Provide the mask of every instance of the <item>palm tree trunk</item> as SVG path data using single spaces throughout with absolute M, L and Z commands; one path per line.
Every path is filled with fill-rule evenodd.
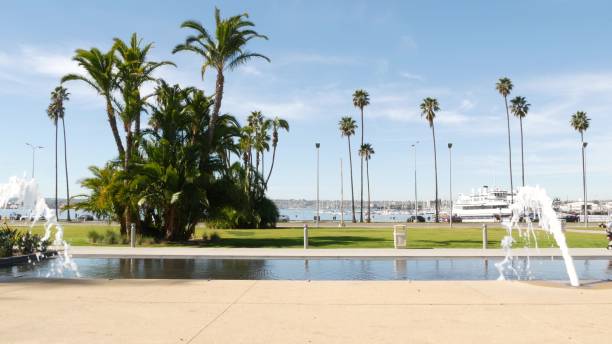
M 360 201 L 360 223 L 363 223 L 363 198 L 364 200 L 363 194 L 364 189 L 363 191 L 364 182 L 363 175 L 364 159 L 362 155 L 361 157 L 360 178 L 361 179 L 360 184 L 361 182 L 360 193 L 361 194 Z M 363 146 L 364 142 L 364 123 L 363 108 L 360 108 L 361 116 L 361 146 Z
M 67 206 L 67 221 L 71 221 L 70 210 L 70 203 L 69 182 L 68 172 L 67 161 L 67 145 L 66 140 L 65 121 L 63 116 L 62 119 L 63 132 L 64 150 L 65 166 L 66 184 Z
M 209 130 L 209 146 L 213 143 L 214 132 L 220 111 L 223 94 L 224 84 L 224 77 L 222 68 L 217 70 L 217 74 L 215 90 L 214 105 L 213 111 L 212 115 L 210 119 Z
M 120 158 L 125 155 L 125 150 L 122 143 L 119 133 L 116 120 L 114 113 L 114 109 L 113 109 L 111 100 L 109 96 L 106 97 L 107 107 L 107 113 L 108 119 L 117 147 Z
M 438 223 L 439 221 L 439 214 L 438 193 L 438 186 L 437 165 L 437 155 L 435 134 L 435 130 L 433 122 L 432 123 L 431 127 L 432 129 L 433 144 L 434 150 L 434 158 L 435 180 L 435 222 Z
M 258 151 L 256 151 L 256 161 L 255 172 L 258 173 L 259 173 L 260 157 L 260 152 Z
M 347 136 L 348 142 L 349 159 L 351 182 L 351 189 L 352 209 L 352 222 L 356 224 L 355 207 L 354 193 L 353 180 L 352 159 L 352 157 L 351 153 L 352 153 L 350 141 L 350 136 Z
M 587 200 L 586 179 L 585 155 L 585 149 L 584 144 L 583 133 L 581 132 L 581 142 L 582 164 L 583 184 L 583 188 L 584 210 L 584 226 L 588 228 L 588 215 Z
M 524 158 L 524 151 L 523 134 L 523 130 L 522 117 L 519 117 L 520 124 L 521 142 L 521 157 L 522 177 L 522 185 L 524 188 L 525 184 L 525 177 Z
M 512 159 L 511 146 L 510 127 L 509 114 L 509 110 L 506 96 L 504 96 L 505 105 L 507 116 L 507 124 L 508 140 L 509 158 L 509 162 L 510 184 L 510 188 L 511 202 L 514 203 L 513 200 L 513 191 L 514 191 L 513 187 L 512 166 Z
M 125 123 L 124 128 L 126 132 L 126 150 L 124 158 L 124 172 L 129 179 L 129 168 L 131 159 L 132 151 L 132 142 L 133 140 L 131 128 L 131 123 Z M 130 204 L 129 199 L 125 205 L 124 214 L 126 233 L 122 234 L 127 234 L 130 229 L 131 224 L 132 220 Z M 127 179 L 124 183 L 127 189 Z
M 367 184 L 368 204 L 368 210 L 367 223 L 370 223 L 371 221 L 371 207 L 370 192 L 370 188 L 369 169 L 369 159 L 366 159 L 366 166 Z
M 269 172 L 267 177 L 265 181 L 266 187 L 267 185 L 269 180 L 274 166 L 275 161 L 276 145 L 273 145 L 273 151 L 272 160 Z
M 58 201 L 58 123 L 56 118 L 55 123 L 55 214 L 59 222 Z

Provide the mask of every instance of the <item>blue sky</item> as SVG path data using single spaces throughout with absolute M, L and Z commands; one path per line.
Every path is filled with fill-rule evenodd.
M 524 123 L 527 184 L 544 186 L 551 195 L 569 199 L 581 197 L 579 135 L 569 127 L 569 117 L 577 110 L 586 111 L 592 119 L 591 128 L 586 134 L 589 194 L 591 198 L 612 198 L 612 164 L 610 159 L 612 112 L 612 3 L 605 1 L 303 1 L 183 1 L 179 3 L 164 1 L 7 1 L 0 13 L 0 115 L 2 126 L 0 164 L 0 182 L 12 175 L 30 174 L 31 154 L 24 142 L 32 142 L 46 147 L 37 159 L 37 177 L 46 196 L 53 193 L 53 128 L 45 113 L 49 93 L 63 74 L 79 70 L 70 59 L 75 48 L 109 47 L 114 36 L 127 39 L 133 31 L 155 44 L 153 58 L 176 61 L 178 68 L 166 68 L 158 74 L 171 82 L 200 86 L 211 95 L 215 76 L 211 73 L 203 82 L 199 76 L 200 59 L 190 54 L 171 55 L 171 49 L 188 34 L 178 27 L 184 19 L 197 19 L 210 27 L 215 5 L 227 16 L 248 11 L 259 32 L 268 35 L 271 40 L 254 42 L 250 49 L 271 57 L 272 63 L 255 61 L 227 75 L 223 110 L 243 119 L 251 110 L 260 110 L 267 115 L 288 118 L 292 132 L 281 135 L 278 158 L 268 194 L 275 198 L 315 198 L 315 142 L 321 142 L 321 198 L 339 199 L 339 158 L 343 158 L 348 171 L 346 139 L 340 137 L 336 124 L 342 115 L 359 116 L 352 104 L 351 93 L 359 87 L 370 92 L 371 105 L 365 109 L 366 140 L 377 150 L 369 166 L 373 199 L 412 199 L 413 154 L 409 146 L 418 139 L 419 196 L 433 198 L 433 164 L 431 131 L 417 109 L 424 96 L 438 97 L 442 110 L 436 120 L 441 198 L 448 198 L 448 142 L 453 142 L 453 192 L 467 192 L 483 184 L 508 186 L 506 126 L 503 100 L 493 88 L 498 77 L 509 76 L 516 85 L 512 95 L 524 95 L 533 107 Z M 105 117 L 102 99 L 82 85 L 68 84 L 72 100 L 66 105 L 71 189 L 80 193 L 78 179 L 88 176 L 87 166 L 102 164 L 116 153 Z M 520 183 L 520 148 L 518 120 L 512 119 L 512 143 L 515 186 Z M 359 178 L 358 158 L 354 156 L 355 181 Z M 346 172 L 345 191 L 349 186 Z

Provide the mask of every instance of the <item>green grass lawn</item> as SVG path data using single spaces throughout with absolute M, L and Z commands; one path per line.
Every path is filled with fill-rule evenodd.
M 196 231 L 196 238 L 200 239 L 205 234 L 217 233 L 220 238 L 217 242 L 205 243 L 201 241 L 195 241 L 188 243 L 174 243 L 148 244 L 144 246 L 161 246 L 194 245 L 210 247 L 275 247 L 298 248 L 303 246 L 302 228 L 256 229 L 226 230 L 222 229 L 207 229 L 199 225 Z M 333 228 L 311 228 L 309 246 L 316 248 L 393 248 L 392 228 Z M 478 224 L 473 227 L 463 226 L 459 228 L 451 229 L 445 226 L 441 227 L 412 228 L 408 230 L 408 248 L 482 248 L 481 230 Z M 87 233 L 95 229 L 100 235 L 108 231 L 119 232 L 118 225 L 69 224 L 64 226 L 65 233 L 64 237 L 73 246 L 92 245 L 88 239 Z M 570 247 L 606 247 L 607 241 L 603 234 L 582 233 L 568 232 L 566 236 Z M 489 233 L 488 244 L 489 248 L 498 248 L 505 231 L 499 228 L 490 228 Z M 545 232 L 537 232 L 539 247 L 554 247 L 554 239 Z M 32 232 L 40 234 L 43 232 L 42 226 L 36 226 Z M 515 247 L 522 247 L 524 243 L 520 239 Z

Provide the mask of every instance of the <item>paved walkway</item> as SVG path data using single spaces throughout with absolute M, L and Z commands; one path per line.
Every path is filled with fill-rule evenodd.
M 204 257 L 223 258 L 245 258 L 252 257 L 267 258 L 311 258 L 361 257 L 381 258 L 388 257 L 501 257 L 505 255 L 502 249 L 366 249 L 308 249 L 268 248 L 208 248 L 186 247 L 149 247 L 139 248 L 121 247 L 75 246 L 70 249 L 74 257 L 138 257 L 161 258 L 165 257 L 186 258 Z M 595 257 L 602 256 L 612 258 L 612 251 L 595 248 L 575 248 L 570 250 L 571 255 L 575 257 Z M 518 249 L 513 250 L 515 256 L 560 256 L 560 250 L 556 248 L 544 248 L 538 250 L 532 249 L 528 250 Z
M 479 281 L 427 282 L 355 282 L 152 280 L 35 280 L 0 284 L 0 340 L 3 344 L 20 343 L 274 343 L 501 343 L 609 343 L 611 334 L 609 320 L 612 313 L 612 283 L 600 283 L 572 289 L 559 283 L 540 284 L 519 282 Z

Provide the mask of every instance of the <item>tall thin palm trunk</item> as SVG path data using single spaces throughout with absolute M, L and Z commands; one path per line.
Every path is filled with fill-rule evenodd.
M 210 119 L 209 130 L 209 135 L 208 142 L 209 146 L 213 143 L 214 133 L 216 126 L 216 122 L 217 122 L 221 106 L 224 88 L 224 81 L 223 68 L 217 70 L 217 75 L 215 88 L 214 103 L 213 112 Z
M 270 169 L 266 178 L 265 183 L 267 185 L 269 180 L 271 176 L 272 171 L 274 166 L 275 161 L 276 145 L 273 145 L 272 159 Z
M 433 122 L 432 123 L 431 127 L 432 129 L 433 144 L 434 150 L 434 159 L 435 181 L 435 222 L 438 223 L 439 221 L 439 214 L 438 193 L 438 186 L 437 165 L 437 155 L 435 134 L 435 130 Z
M 363 191 L 364 183 L 363 172 L 364 162 L 364 158 L 362 155 L 361 159 L 360 176 L 361 181 L 360 194 L 361 194 L 360 201 L 360 222 L 363 223 L 363 213 L 364 207 L 363 202 L 364 198 L 363 195 L 364 189 Z M 363 108 L 360 108 L 361 118 L 361 146 L 363 146 L 364 142 L 364 123 Z
M 119 155 L 119 157 L 123 157 L 125 154 L 125 150 L 119 134 L 119 132 L 110 96 L 106 97 L 107 114 L 108 120 L 115 140 Z
M 370 188 L 369 169 L 369 159 L 366 159 L 366 167 L 367 183 L 368 209 L 367 223 L 370 223 L 371 221 L 371 207 L 370 192 Z
M 63 136 L 64 148 L 65 168 L 66 184 L 67 206 L 67 221 L 71 221 L 70 210 L 70 203 L 69 182 L 68 172 L 67 159 L 67 145 L 66 138 L 65 121 L 63 117 L 62 118 Z
M 347 136 L 348 142 L 349 161 L 350 171 L 351 189 L 352 209 L 352 222 L 356 224 L 355 207 L 354 193 L 353 178 L 352 161 L 352 157 L 351 153 L 352 153 L 350 140 L 350 136 Z
M 58 202 L 58 123 L 56 118 L 55 123 L 55 211 L 56 217 L 59 221 Z
M 510 184 L 510 188 L 511 202 L 514 203 L 513 200 L 513 193 L 514 191 L 513 186 L 512 165 L 512 159 L 511 144 L 510 129 L 509 110 L 508 105 L 507 98 L 508 97 L 504 96 L 505 105 L 507 116 L 507 124 L 508 140 L 509 158 L 509 162 Z
M 133 137 L 131 127 L 131 122 L 126 122 L 124 126 L 126 133 L 126 149 L 124 159 L 124 171 L 127 177 L 124 183 L 127 189 L 129 175 L 129 171 L 131 159 L 133 142 Z M 129 200 L 125 206 L 124 213 L 125 228 L 126 232 L 121 234 L 128 234 L 132 221 L 132 217 Z
M 581 132 L 581 144 L 582 162 L 583 188 L 584 210 L 584 226 L 588 228 L 588 215 L 587 200 L 586 179 L 585 157 L 585 151 L 583 133 Z
M 519 117 L 520 125 L 521 146 L 521 157 L 522 177 L 522 185 L 524 188 L 525 184 L 525 177 L 524 158 L 524 151 L 523 132 L 523 128 L 522 117 Z
M 265 170 L 265 165 L 264 154 L 262 151 L 261 156 L 261 177 L 263 181 Z

